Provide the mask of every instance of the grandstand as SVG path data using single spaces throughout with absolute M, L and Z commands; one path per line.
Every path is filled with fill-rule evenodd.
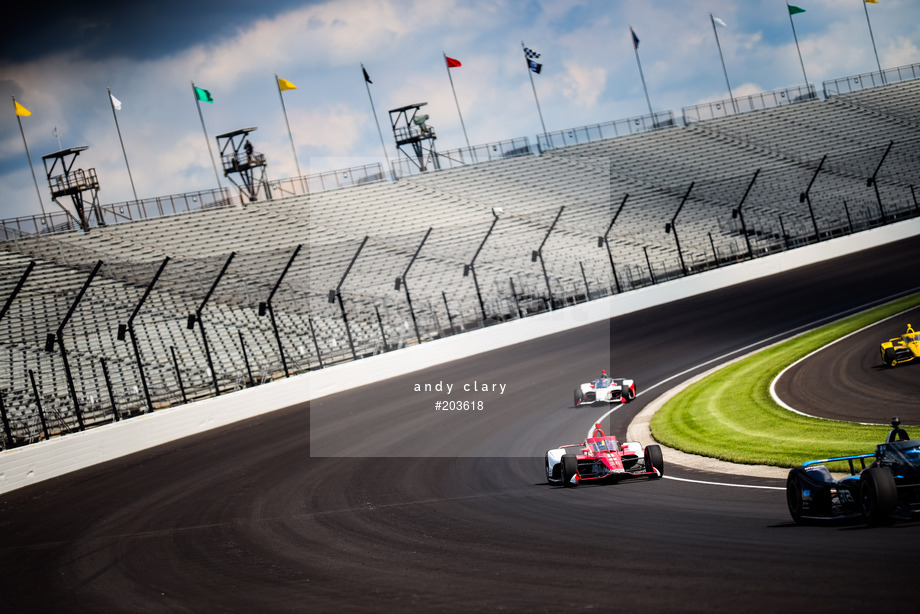
M 653 117 L 647 129 L 560 146 L 544 135 L 537 152 L 517 141 L 501 155 L 466 156 L 463 164 L 448 152 L 441 170 L 384 180 L 385 172 L 363 169 L 363 178 L 326 188 L 244 205 L 239 199 L 200 199 L 198 208 L 178 208 L 132 220 L 109 208 L 112 223 L 83 232 L 52 224 L 25 230 L 21 220 L 4 222 L 0 261 L 0 397 L 4 416 L 3 445 L 13 446 L 252 385 L 316 368 L 417 343 L 405 290 L 394 287 L 430 227 L 431 231 L 406 280 L 422 341 L 608 295 L 618 290 L 607 252 L 599 242 L 623 202 L 609 239 L 621 292 L 748 258 L 748 240 L 753 258 L 920 214 L 913 187 L 920 184 L 920 80 L 913 79 L 819 99 L 811 95 L 789 104 L 679 125 Z M 487 317 L 483 319 L 472 278 L 462 274 L 481 245 L 475 265 Z M 339 286 L 349 327 L 328 295 Z M 743 212 L 747 237 L 734 211 L 750 185 Z M 546 278 L 533 256 L 542 241 Z M 284 272 L 270 310 L 261 308 Z M 127 336 L 118 332 L 137 308 L 137 315 Z M 813 180 L 809 196 L 815 219 L 800 197 Z M 502 210 L 487 238 L 495 207 Z M 136 355 L 129 334 L 136 334 Z

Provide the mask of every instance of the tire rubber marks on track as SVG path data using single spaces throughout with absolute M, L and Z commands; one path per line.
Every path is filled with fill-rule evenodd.
M 810 323 L 798 326 L 781 333 L 776 334 L 696 365 L 681 372 L 668 377 L 640 391 L 637 397 L 673 380 L 684 376 L 710 364 L 726 360 L 734 355 L 750 350 L 759 346 L 763 346 L 783 337 L 789 338 L 795 334 L 807 332 L 827 323 L 838 320 L 848 315 L 853 315 L 869 309 L 911 294 L 918 289 L 914 289 L 907 291 L 901 292 L 842 311 L 832 315 L 820 318 Z M 693 483 L 734 487 L 779 490 L 785 490 L 784 487 L 736 484 L 679 478 L 668 476 L 662 476 L 667 479 Z M 588 431 L 587 437 L 591 437 L 594 429 L 594 424 L 601 422 L 623 405 L 617 405 L 606 412 L 593 422 Z M 792 409 L 780 402 L 773 393 L 773 386 L 771 383 L 771 395 L 781 406 Z
M 835 340 L 815 350 L 784 368 L 771 382 L 769 390 L 773 401 L 782 407 L 797 414 L 810 418 L 820 418 L 795 409 L 780 399 L 779 395 L 776 391 L 776 386 L 779 380 L 792 368 L 816 354 L 841 341 L 842 341 L 867 329 L 895 318 L 900 317 L 905 313 L 916 309 L 916 307 L 911 307 L 903 311 L 869 324 L 861 328 Z M 865 425 L 880 424 L 878 423 L 858 423 Z

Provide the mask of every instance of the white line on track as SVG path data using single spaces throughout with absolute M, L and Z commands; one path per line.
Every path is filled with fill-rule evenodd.
M 662 476 L 662 479 L 668 479 L 678 481 L 709 485 L 726 486 L 740 488 L 766 489 L 771 490 L 786 490 L 785 487 L 739 484 L 718 482 L 698 480 L 668 476 Z
M 776 386 L 779 380 L 792 368 L 833 345 L 865 330 L 896 318 L 903 317 L 903 314 L 918 309 L 914 306 L 877 321 L 871 323 L 859 329 L 840 337 L 802 357 L 793 363 L 784 368 L 771 382 L 769 389 L 770 394 L 774 402 L 786 409 L 797 414 L 810 418 L 817 418 L 817 417 L 798 410 L 790 406 L 781 399 L 776 391 Z M 874 423 L 860 422 L 857 424 L 868 425 L 877 425 L 888 426 L 882 423 Z
M 713 363 L 725 360 L 732 356 L 783 337 L 790 337 L 801 331 L 813 330 L 824 323 L 836 321 L 842 318 L 908 295 L 916 291 L 916 288 L 880 299 L 824 317 L 807 324 L 801 325 L 734 350 L 723 355 L 698 364 L 681 372 L 664 379 L 638 392 L 637 397 L 666 383 Z M 743 488 L 752 488 L 786 490 L 782 487 L 732 484 L 663 476 L 664 478 L 687 482 L 711 485 L 718 485 Z M 611 408 L 597 419 L 588 430 L 587 438 L 591 437 L 594 430 L 594 424 L 599 423 L 623 405 L 619 404 Z

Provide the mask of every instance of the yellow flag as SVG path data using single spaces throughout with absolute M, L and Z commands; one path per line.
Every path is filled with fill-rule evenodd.
M 17 101 L 14 100 L 15 110 L 17 116 L 30 116 L 31 112 L 23 106 Z
M 866 3 L 870 3 L 877 4 L 878 2 L 878 0 L 865 0 Z
M 280 91 L 283 91 L 297 89 L 297 86 L 285 79 L 280 77 L 277 79 Z

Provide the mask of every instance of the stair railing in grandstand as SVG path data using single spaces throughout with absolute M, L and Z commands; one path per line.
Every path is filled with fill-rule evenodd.
M 882 224 L 886 224 L 886 216 L 879 191 L 877 178 L 878 174 L 894 143 L 894 141 L 890 141 L 875 170 L 872 176 L 867 179 L 867 186 L 874 188 L 875 193 L 879 210 L 880 218 Z
M 120 341 L 124 341 L 127 333 L 131 340 L 132 348 L 134 353 L 148 412 L 152 412 L 154 410 L 141 355 L 134 327 L 134 321 L 143 305 L 146 301 L 170 259 L 167 255 L 163 260 L 153 277 L 146 287 L 144 292 L 125 324 L 119 324 L 116 338 Z
M 687 268 L 685 264 L 682 250 L 680 244 L 676 227 L 676 220 L 684 206 L 694 186 L 694 182 L 691 183 L 680 204 L 670 222 L 665 225 L 665 233 L 670 233 L 673 231 L 674 236 L 682 271 L 686 275 L 687 273 Z
M 4 437 L 1 443 L 3 444 L 0 449 L 13 446 L 13 436 L 9 418 L 3 398 L 4 394 L 2 388 L 0 388 L 0 416 L 2 416 L 3 430 Z
M 176 351 L 175 346 L 170 346 L 170 352 L 175 373 L 176 378 L 181 394 L 183 404 L 187 404 L 188 400 Z
M 380 314 L 379 305 L 375 304 L 374 309 L 379 330 L 381 338 L 381 342 L 382 346 L 376 343 L 374 345 L 373 354 L 382 353 L 387 351 L 388 345 L 385 331 L 383 321 Z M 418 343 L 422 343 L 420 337 L 418 339 Z M 382 347 L 382 351 L 379 350 Z
M 815 242 L 820 242 L 820 235 L 813 207 L 810 196 L 810 190 L 822 168 L 827 157 L 826 153 L 822 158 L 811 179 L 807 187 L 800 195 L 800 203 L 807 201 L 809 211 L 814 231 Z
M 475 261 L 482 250 L 487 240 L 491 234 L 499 218 L 503 211 L 502 207 L 492 207 L 493 220 L 487 232 L 472 258 L 469 264 L 464 265 L 463 272 L 463 276 L 465 277 L 472 273 L 475 287 L 483 320 L 487 319 L 486 312 L 475 268 Z
M 453 321 L 455 316 L 451 314 L 450 307 L 447 301 L 446 292 L 442 290 L 441 294 L 444 304 L 447 315 L 449 328 L 452 335 L 456 334 L 454 327 Z
M 11 293 L 7 298 L 2 308 L 0 308 L 0 322 L 4 318 L 16 297 L 20 292 L 28 277 L 36 265 L 35 260 L 31 260 L 24 271 Z M 13 445 L 13 441 L 12 430 L 6 408 L 3 402 L 3 392 L 0 388 L 0 419 L 2 419 L 3 431 L 8 445 Z
M 539 259 L 549 298 L 549 309 L 553 311 L 553 294 L 543 255 L 543 249 L 549 237 L 556 225 L 565 207 L 563 204 L 559 210 L 537 250 L 531 252 L 531 262 L 535 262 Z
M 202 313 L 206 305 L 221 279 L 222 279 L 235 255 L 235 252 L 231 252 L 201 303 L 196 312 L 188 316 L 187 328 L 193 331 L 197 322 L 201 335 L 209 372 L 212 379 L 216 397 L 220 395 L 220 387 L 217 374 L 212 357 L 209 344 L 202 317 Z
M 243 331 L 238 329 L 239 340 L 241 351 L 248 378 L 247 381 L 248 382 L 247 386 L 254 386 L 254 381 L 251 366 L 243 334 Z
M 314 324 L 312 317 L 308 317 L 308 322 L 314 346 L 316 352 L 319 365 L 320 368 L 324 368 L 323 358 L 320 349 L 318 342 Z
M 411 267 L 417 258 L 421 250 L 428 238 L 433 228 L 430 226 L 411 259 L 402 275 L 396 278 L 395 285 L 395 290 L 399 291 L 401 285 L 405 287 L 406 298 L 417 340 L 420 345 L 421 337 L 415 312 L 412 303 L 406 278 Z M 381 323 L 381 332 L 383 335 L 383 328 Z M 385 339 L 384 340 L 384 346 L 386 346 Z M 378 313 L 378 321 L 379 319 L 379 311 Z
M 107 393 L 112 410 L 114 421 L 117 422 L 121 419 L 117 408 L 113 386 L 107 364 L 107 361 L 105 357 L 101 357 L 100 362 Z
M 284 373 L 286 378 L 290 376 L 284 350 L 272 304 L 272 300 L 283 281 L 298 254 L 302 248 L 302 244 L 298 244 L 265 301 L 259 304 L 259 316 L 269 315 L 274 336 L 277 344 L 279 355 Z
M 33 393 L 33 398 L 36 405 L 39 418 L 43 434 L 45 439 L 49 439 L 49 433 L 41 400 L 41 396 L 36 382 L 34 370 L 29 368 L 28 373 Z
M 612 219 L 606 231 L 602 237 L 598 237 L 598 247 L 602 247 L 606 246 L 611 269 L 614 279 L 617 293 L 622 292 L 621 285 L 618 278 L 609 240 L 609 235 L 616 221 L 623 209 L 629 196 L 628 192 L 624 197 Z
M 655 278 L 654 273 L 648 252 L 648 246 L 643 246 L 643 250 L 646 262 L 648 268 L 649 278 L 652 284 L 655 285 L 657 282 Z
M 758 168 L 747 187 L 737 207 L 732 210 L 732 218 L 739 218 L 741 226 L 741 231 L 744 237 L 747 246 L 748 258 L 754 258 L 749 236 L 743 215 L 742 208 L 762 169 Z
M 357 361 L 357 356 L 350 326 L 348 320 L 344 302 L 341 295 L 341 289 L 351 269 L 368 240 L 370 236 L 366 235 L 362 241 L 358 249 L 353 256 L 351 261 L 345 271 L 336 289 L 330 291 L 328 295 L 328 302 L 331 304 L 338 301 L 340 308 L 342 318 L 346 331 L 349 345 L 353 359 Z
M 79 429 L 83 431 L 85 427 L 80 400 L 77 394 L 64 340 L 63 332 L 76 309 L 102 265 L 102 261 L 98 260 L 59 325 L 56 332 L 48 334 L 44 348 L 47 353 L 53 352 L 55 343 L 59 346 L 69 392 L 73 403 Z

